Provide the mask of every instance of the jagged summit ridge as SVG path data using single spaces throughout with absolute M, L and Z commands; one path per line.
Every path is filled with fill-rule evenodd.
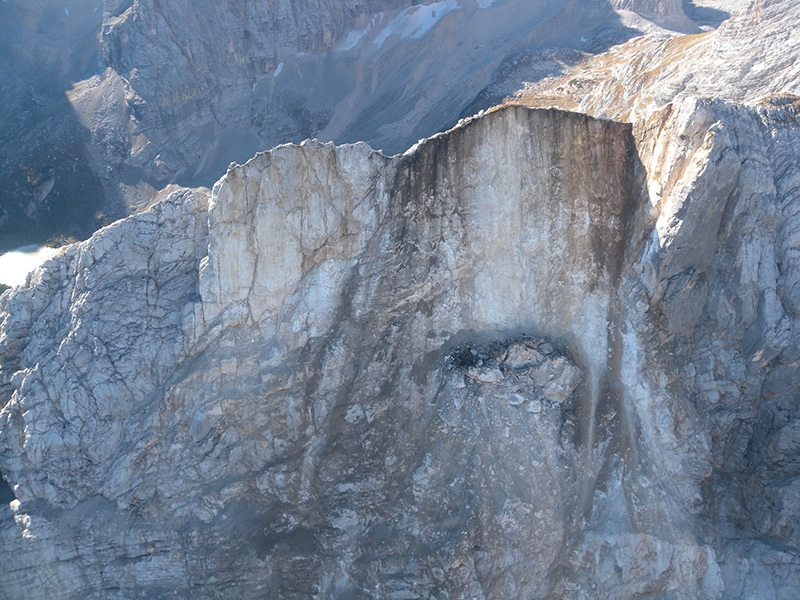
M 0 210 L 0 248 L 7 249 L 60 236 L 83 238 L 100 226 L 149 206 L 168 185 L 212 186 L 232 160 L 243 162 L 257 151 L 309 137 L 346 142 L 363 140 L 390 153 L 401 152 L 416 140 L 450 127 L 460 118 L 499 103 L 521 90 L 526 102 L 633 120 L 678 98 L 699 93 L 752 103 L 770 94 L 791 92 L 797 79 L 796 45 L 790 33 L 800 18 L 793 1 L 729 0 L 519 0 L 363 1 L 187 2 L 72 0 L 68 8 L 55 0 L 0 2 L 5 114 L 2 124 L 4 152 L 0 152 L 0 187 L 6 190 Z

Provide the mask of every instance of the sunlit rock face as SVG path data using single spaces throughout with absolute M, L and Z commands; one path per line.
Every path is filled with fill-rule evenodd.
M 498 109 L 390 158 L 362 144 L 337 146 L 315 142 L 278 147 L 228 171 L 210 195 L 185 189 L 56 256 L 24 288 L 0 296 L 0 433 L 2 590 L 6 595 L 97 598 L 163 597 L 346 598 L 702 598 L 791 597 L 800 583 L 797 561 L 797 368 L 800 273 L 796 259 L 798 135 L 791 106 L 753 109 L 693 99 L 668 108 L 637 127 L 554 110 Z
M 800 63 L 794 59 L 800 52 L 800 39 L 789 32 L 800 23 L 800 4 L 791 0 L 698 0 L 684 5 L 703 25 L 704 33 L 680 36 L 646 35 L 631 40 L 565 69 L 559 76 L 536 81 L 532 79 L 515 95 L 529 106 L 555 107 L 634 122 L 645 121 L 651 112 L 663 110 L 668 104 L 694 97 L 712 97 L 756 107 L 768 102 L 791 104 L 800 93 Z M 669 6 L 672 2 L 637 2 L 639 8 Z M 625 5 L 629 0 L 618 0 L 614 4 Z

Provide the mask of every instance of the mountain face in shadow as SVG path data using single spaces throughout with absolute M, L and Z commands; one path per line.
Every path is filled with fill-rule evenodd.
M 90 135 L 82 125 L 64 94 L 74 82 L 96 73 L 99 56 L 98 37 L 102 20 L 101 2 L 76 1 L 69 3 L 71 10 L 51 2 L 0 3 L 0 74 L 3 84 L 0 96 L 4 109 L 0 124 L 0 249 L 36 242 L 52 236 L 86 237 L 95 230 L 113 201 L 99 177 L 92 151 Z

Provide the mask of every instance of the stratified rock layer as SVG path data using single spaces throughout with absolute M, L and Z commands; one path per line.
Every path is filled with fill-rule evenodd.
M 790 597 L 798 587 L 797 412 L 800 263 L 796 260 L 800 139 L 792 106 L 754 109 L 692 99 L 658 112 L 636 127 L 575 114 L 510 107 L 491 112 L 390 158 L 362 144 L 336 147 L 315 142 L 279 147 L 227 172 L 208 199 L 200 192 L 181 190 L 149 211 L 115 224 L 49 262 L 24 288 L 0 296 L 0 468 L 3 478 L 0 543 L 4 559 L 0 590 L 11 597 L 94 598 L 166 597 L 339 598 L 701 598 Z

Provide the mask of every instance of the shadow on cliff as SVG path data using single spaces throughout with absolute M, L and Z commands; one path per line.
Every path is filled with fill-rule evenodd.
M 95 0 L 70 2 L 68 10 L 53 1 L 29 5 L 13 2 L 0 3 L 0 73 L 3 83 L 0 95 L 4 109 L 0 121 L 0 251 L 24 244 L 40 243 L 49 238 L 85 238 L 105 222 L 102 211 L 107 199 L 102 180 L 94 173 L 89 133 L 81 124 L 65 95 L 71 84 L 95 73 L 98 66 L 98 36 L 102 17 L 101 2 Z
M 440 82 L 443 73 L 458 73 L 463 67 L 454 63 L 461 60 L 461 55 L 455 53 L 433 69 L 426 65 L 431 62 L 429 50 L 418 54 L 415 60 L 398 60 L 392 53 L 405 56 L 416 52 L 411 43 L 419 45 L 420 41 L 412 40 L 400 45 L 380 60 L 393 66 L 380 75 L 378 84 L 371 89 L 360 114 L 354 115 L 349 126 L 331 139 L 338 143 L 363 140 L 390 153 L 403 152 L 417 140 L 451 128 L 460 120 L 501 103 L 529 82 L 560 75 L 568 68 L 580 63 L 587 54 L 598 54 L 643 33 L 624 23 L 608 1 L 593 3 L 569 0 L 531 22 L 528 29 L 515 31 L 519 24 L 510 22 L 507 28 L 511 33 L 495 39 L 475 39 L 477 54 L 470 56 L 469 76 L 451 77 L 452 81 Z M 447 44 L 436 37 L 447 35 L 447 18 L 454 22 L 461 16 L 453 12 L 440 21 L 443 34 L 435 29 L 428 34 L 434 41 L 431 45 L 437 52 Z M 398 127 L 407 115 L 413 113 L 425 98 L 431 105 L 410 127 Z M 420 77 L 434 92 L 407 83 Z M 385 133 L 392 120 L 394 140 Z M 491 11 L 502 11 L 505 7 L 499 3 Z M 532 17 L 519 15 L 520 22 Z M 466 46 L 473 43 L 472 39 L 462 41 Z
M 700 26 L 716 28 L 720 26 L 722 22 L 726 20 L 731 16 L 729 12 L 724 11 L 710 7 L 704 6 L 697 6 L 693 0 L 683 0 L 683 9 L 687 16 L 694 21 Z
M 180 68 L 172 87 L 179 89 L 184 82 L 208 82 L 190 97 L 192 126 L 186 123 L 183 104 L 173 106 L 163 99 L 163 86 L 143 90 L 142 80 L 159 81 L 144 65 L 125 63 L 134 48 L 119 47 L 107 62 L 124 77 L 134 66 L 141 70 L 133 89 L 150 109 L 137 117 L 152 146 L 154 155 L 170 164 L 134 167 L 124 162 L 130 148 L 114 149 L 124 163 L 113 167 L 100 157 L 106 154 L 82 124 L 64 95 L 74 83 L 101 72 L 98 38 L 103 14 L 100 0 L 79 0 L 64 8 L 49 0 L 25 7 L 17 2 L 0 3 L 0 48 L 7 59 L 0 67 L 7 85 L 0 93 L 8 110 L 0 129 L 0 183 L 5 191 L 0 204 L 0 248 L 38 241 L 53 236 L 85 237 L 107 221 L 103 213 L 117 207 L 111 217 L 122 216 L 120 189 L 133 190 L 140 184 L 210 186 L 223 175 L 230 161 L 245 162 L 257 151 L 311 137 L 343 143 L 363 140 L 390 153 L 402 152 L 419 139 L 452 127 L 459 119 L 502 102 L 528 82 L 559 75 L 589 54 L 597 54 L 642 33 L 621 20 L 609 1 L 564 0 L 540 6 L 514 0 L 499 2 L 478 14 L 454 9 L 423 36 L 391 36 L 379 45 L 366 38 L 359 52 L 342 51 L 332 39 L 326 53 L 294 53 L 272 71 L 255 73 L 248 62 L 231 64 L 229 73 L 201 73 L 190 65 L 216 64 L 217 58 L 204 60 L 198 47 L 188 69 Z M 246 83 L 232 109 L 216 106 L 216 82 Z M 691 17 L 717 23 L 726 13 L 696 6 L 687 0 L 683 5 Z M 164 66 L 169 50 L 155 48 L 154 64 Z M 149 33 L 132 31 L 129 44 L 141 43 Z M 249 38 L 248 23 L 244 21 L 234 36 Z M 114 138 L 115 133 L 99 131 L 98 137 Z M 473 27 L 457 34 L 459 22 Z M 672 20 L 687 22 L 685 13 Z M 242 106 L 249 108 L 249 115 L 242 116 Z

